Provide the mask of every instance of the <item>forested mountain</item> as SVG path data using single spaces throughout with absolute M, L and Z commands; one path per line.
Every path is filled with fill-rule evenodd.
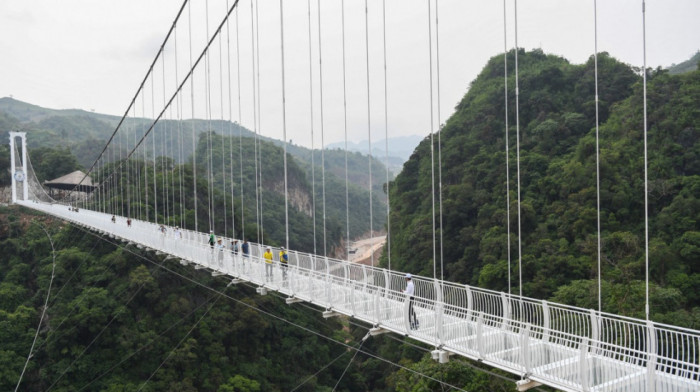
M 537 51 L 519 51 L 521 209 L 523 294 L 586 307 L 597 307 L 596 185 L 594 59 L 580 65 Z M 654 320 L 697 327 L 700 317 L 700 299 L 695 293 L 699 284 L 700 210 L 700 71 L 674 76 L 660 69 L 649 73 L 649 190 L 651 302 Z M 443 227 L 445 279 L 507 291 L 506 176 L 503 61 L 503 55 L 492 58 L 472 85 L 442 130 Z M 644 318 L 644 261 L 643 114 L 641 78 L 636 71 L 603 53 L 599 57 L 602 265 L 604 310 Z M 423 141 L 391 186 L 392 255 L 395 268 L 432 276 L 430 141 Z M 510 198 L 512 287 L 517 293 L 518 247 L 514 75 L 508 77 L 509 89 Z M 508 53 L 509 71 L 514 69 L 514 52 Z
M 27 131 L 29 149 L 40 181 L 51 179 L 82 167 L 86 169 L 91 166 L 119 121 L 118 117 L 87 112 L 80 110 L 50 110 L 9 98 L 0 98 L 0 143 L 7 143 L 7 132 L 14 130 Z M 147 142 L 147 158 L 168 156 L 172 165 L 191 164 L 196 145 L 201 150 L 195 154 L 201 168 L 208 157 L 200 143 L 204 141 L 207 145 L 210 132 L 226 139 L 213 142 L 218 146 L 225 144 L 225 155 L 238 163 L 240 142 L 246 145 L 244 153 L 253 152 L 253 140 L 255 133 L 236 123 L 218 120 L 161 120 L 155 125 Z M 345 239 L 346 203 L 345 195 L 346 157 L 345 151 L 327 148 L 324 152 L 325 167 L 327 228 L 332 246 L 338 246 L 340 238 Z M 368 156 L 350 151 L 347 155 L 347 174 L 349 185 L 349 209 L 358 213 L 350 216 L 351 240 L 369 232 L 369 191 L 370 184 Z M 287 147 L 292 168 L 300 167 L 307 179 L 300 179 L 303 192 L 300 197 L 308 196 L 309 202 L 303 209 L 310 215 L 312 186 L 316 193 L 318 225 L 322 226 L 323 207 L 322 166 L 322 152 L 289 143 Z M 382 161 L 374 156 L 372 160 L 373 224 L 375 231 L 382 230 L 386 219 L 386 169 Z M 122 131 L 107 151 L 108 160 L 118 161 L 128 154 L 126 146 L 141 138 L 150 126 L 152 119 L 129 118 L 121 126 Z M 264 146 L 266 155 L 280 156 L 283 142 L 259 135 L 260 144 Z M 255 195 L 253 154 L 247 154 L 245 165 L 250 165 L 244 187 Z M 263 174 L 263 179 L 280 180 L 278 174 L 283 174 L 281 160 L 271 165 L 262 165 L 269 175 Z M 213 151 L 217 156 L 213 170 L 218 171 L 214 177 L 221 185 L 221 152 Z M 279 224 L 279 211 L 275 207 L 269 211 L 274 214 L 269 229 L 274 230 Z M 236 165 L 235 183 L 240 184 L 240 168 Z M 280 207 L 280 201 L 272 193 L 272 206 Z M 262 186 L 274 188 L 278 180 Z M 76 165 L 74 157 L 67 152 L 72 152 L 78 160 Z M 322 238 L 322 230 L 318 230 L 318 238 Z M 67 156 L 65 160 L 52 159 Z M 269 150 L 276 145 L 276 151 Z M 231 167 L 226 166 L 227 174 Z
M 233 193 L 240 204 L 241 182 L 240 151 L 243 151 L 243 196 L 247 210 L 248 221 L 254 220 L 256 215 L 255 202 L 256 198 L 255 161 L 256 155 L 254 138 L 240 139 L 244 143 L 239 146 L 239 139 L 225 136 L 201 134 L 197 148 L 197 163 L 198 173 L 207 175 L 207 167 L 211 166 L 212 179 L 218 189 L 223 189 L 226 181 L 227 194 L 231 192 L 231 179 L 233 179 Z M 259 180 L 260 210 L 263 218 L 262 225 L 267 238 L 272 244 L 283 245 L 285 237 L 284 196 L 284 150 L 277 145 L 264 141 L 258 141 L 257 161 L 262 173 Z M 313 252 L 313 221 L 312 208 L 314 201 L 309 169 L 304 170 L 289 153 L 287 161 L 287 173 L 290 216 L 289 220 L 290 230 L 299 234 L 290 238 L 290 248 Z M 327 171 L 325 193 L 327 246 L 328 254 L 332 254 L 346 237 L 346 211 L 345 182 Z M 351 181 L 348 185 L 349 206 L 351 210 L 349 225 L 351 238 L 355 238 L 369 231 L 369 192 Z M 319 254 L 323 253 L 323 192 L 320 172 L 317 167 L 315 194 L 316 248 Z M 386 205 L 378 191 L 373 196 L 373 226 L 375 231 L 382 230 L 386 219 Z
M 290 391 L 321 392 L 390 391 L 441 390 L 438 379 L 474 392 L 512 391 L 514 384 L 481 373 L 457 359 L 444 366 L 430 359 L 430 348 L 389 335 L 373 337 L 362 344 L 362 353 L 353 356 L 369 326 L 344 318 L 323 319 L 319 309 L 302 304 L 286 305 L 283 298 L 273 292 L 266 296 L 256 294 L 253 286 L 245 284 L 227 286 L 228 279 L 212 277 L 206 270 L 196 270 L 155 254 L 19 207 L 0 207 L 0 304 L 0 390 L 9 391 L 15 389 L 38 325 L 39 335 L 19 390 L 26 391 L 87 391 L 124 392 L 128 391 L 237 392 Z M 46 315 L 39 327 L 39 320 L 52 275 L 54 276 Z M 51 241 L 55 247 L 55 272 L 53 264 Z M 429 375 L 432 379 L 419 377 L 416 371 Z
M 49 147 L 69 148 L 78 158 L 81 165 L 89 167 L 97 157 L 119 122 L 119 117 L 77 110 L 51 110 L 10 98 L 0 98 L 0 143 L 6 144 L 9 131 L 27 131 L 29 148 Z M 196 142 L 202 133 L 208 134 L 210 130 L 218 135 L 255 138 L 255 133 L 238 123 L 214 119 L 210 120 L 201 119 L 177 121 L 163 119 L 156 124 L 151 132 L 155 156 L 169 156 L 177 162 L 190 161 Z M 152 124 L 152 120 L 147 118 L 127 118 L 121 127 L 123 131 L 107 154 L 112 159 L 119 159 L 119 155 L 126 156 L 127 152 L 124 146 L 133 144 L 135 140 L 140 139 Z M 367 155 L 350 152 L 348 156 L 348 177 L 354 184 L 367 189 L 369 184 L 368 159 Z M 345 153 L 336 149 L 327 149 L 325 153 L 327 173 L 341 178 L 344 183 L 345 173 Z M 288 144 L 288 152 L 307 169 L 309 179 L 312 159 L 311 149 L 298 145 Z M 382 160 L 374 156 L 372 181 L 375 189 L 381 191 L 386 180 L 386 170 Z M 316 169 L 320 174 L 321 158 L 321 151 L 315 148 L 314 155 Z M 258 135 L 259 139 L 282 147 L 283 142 L 266 136 Z

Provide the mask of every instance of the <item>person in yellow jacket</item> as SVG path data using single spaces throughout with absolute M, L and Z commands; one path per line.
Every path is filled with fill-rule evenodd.
M 266 280 L 270 280 L 272 278 L 273 274 L 273 255 L 271 249 L 271 247 L 267 247 L 265 252 L 264 252 L 263 256 L 265 263 L 265 270 Z
M 285 281 L 287 277 L 288 261 L 288 255 L 284 247 L 282 247 L 279 253 L 279 258 L 281 266 L 283 278 Z

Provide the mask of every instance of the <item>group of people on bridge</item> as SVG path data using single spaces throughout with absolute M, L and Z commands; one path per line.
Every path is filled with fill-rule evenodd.
M 247 240 L 243 239 L 242 243 L 239 248 L 239 240 L 235 239 L 232 239 L 228 248 L 228 251 L 235 255 L 239 255 L 239 250 L 245 258 L 249 257 L 250 253 L 250 246 Z M 217 238 L 212 229 L 209 235 L 208 243 L 212 249 L 223 251 L 227 250 L 226 246 L 223 243 L 223 238 Z

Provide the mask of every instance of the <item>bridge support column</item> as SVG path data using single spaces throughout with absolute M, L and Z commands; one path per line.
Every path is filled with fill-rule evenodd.
M 372 336 L 375 336 L 391 332 L 391 331 L 385 329 L 380 327 L 377 325 L 369 330 L 369 334 Z
M 267 295 L 268 291 L 268 289 L 264 287 L 261 286 L 261 287 L 256 288 L 256 293 L 257 293 L 264 296 L 265 295 Z
M 542 385 L 542 384 L 536 381 L 530 380 L 529 378 L 525 378 L 525 379 L 517 381 L 516 383 L 516 387 L 519 392 L 527 391 L 528 390 Z
M 286 304 L 290 304 L 289 305 L 296 303 L 303 302 L 305 301 L 299 298 L 294 297 L 290 297 L 285 299 Z
M 10 140 L 11 181 L 12 203 L 17 202 L 17 188 L 18 182 L 22 184 L 22 200 L 27 201 L 28 199 L 28 181 L 27 177 L 28 173 L 28 168 L 26 154 L 26 132 L 9 132 Z M 15 143 L 18 136 L 21 140 L 21 165 L 18 165 L 15 158 L 15 150 L 16 148 Z
M 331 309 L 328 309 L 322 313 L 324 318 L 329 318 L 338 316 L 341 314 L 336 312 Z
M 439 362 L 444 364 L 449 362 L 449 357 L 455 354 L 451 352 L 446 350 L 441 349 L 437 349 L 432 351 L 431 350 L 431 355 L 432 359 Z

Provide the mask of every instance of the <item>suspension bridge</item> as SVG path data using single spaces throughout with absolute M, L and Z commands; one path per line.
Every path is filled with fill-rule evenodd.
M 229 204 L 215 205 L 212 188 L 218 186 L 214 178 L 211 137 L 205 173 L 208 186 L 208 221 L 185 228 L 182 171 L 156 181 L 157 152 L 184 161 L 186 117 L 194 119 L 197 112 L 204 113 L 210 123 L 217 119 L 211 106 L 219 94 L 219 118 L 231 122 L 235 112 L 233 102 L 237 101 L 239 122 L 242 118 L 240 59 L 251 62 L 252 125 L 255 131 L 255 192 L 262 188 L 262 157 L 257 144 L 261 115 L 257 2 L 250 1 L 250 59 L 240 55 L 239 0 L 228 3 L 212 34 L 207 7 L 206 40 L 196 58 L 192 49 L 191 2 L 185 1 L 147 73 L 115 131 L 88 173 L 97 179 L 96 190 L 87 193 L 79 187 L 63 201 L 51 200 L 37 182 L 26 152 L 26 134 L 11 132 L 12 199 L 16 204 L 57 217 L 140 248 L 152 250 L 176 262 L 229 278 L 231 283 L 252 282 L 262 296 L 274 290 L 287 296 L 287 303 L 308 302 L 322 308 L 324 318 L 345 315 L 371 324 L 370 334 L 397 333 L 434 346 L 433 358 L 443 364 L 456 354 L 520 376 L 519 389 L 524 390 L 543 384 L 567 391 L 700 391 L 700 331 L 658 323 L 647 319 L 643 320 L 555 303 L 509 293 L 493 291 L 432 277 L 414 276 L 415 294 L 406 294 L 406 273 L 293 250 L 289 240 L 285 75 L 284 14 L 280 0 L 282 130 L 284 145 L 285 244 L 289 257 L 286 265 L 278 259 L 281 248 L 273 247 L 272 273 L 263 254 L 268 244 L 250 242 L 250 253 L 208 245 L 209 233 L 200 226 L 213 230 L 216 213 L 231 221 L 231 236 L 219 236 L 225 245 L 234 241 L 236 216 L 244 214 L 243 171 L 241 163 L 240 208 L 235 210 L 233 165 L 227 173 L 222 153 L 222 190 L 231 196 Z M 197 171 L 193 157 L 193 203 L 197 211 Z M 178 180 L 178 194 L 165 194 L 164 183 Z M 322 85 L 321 56 L 321 29 L 319 20 L 318 41 L 319 80 Z M 166 118 L 177 122 L 176 128 L 169 130 L 155 125 Z M 371 142 L 369 79 L 367 75 L 368 136 Z M 428 25 L 437 32 L 437 19 L 431 20 L 432 2 L 428 2 Z M 136 160 L 152 160 L 153 171 L 150 180 L 148 167 L 139 167 Z M 439 59 L 437 34 L 429 57 Z M 189 37 L 188 54 L 176 40 Z M 152 117 L 150 125 L 144 126 L 135 119 Z M 262 210 L 262 202 L 256 192 L 255 207 Z M 321 84 L 320 113 L 323 117 L 323 88 Z M 309 42 L 311 38 L 311 9 L 309 0 Z M 195 85 L 195 78 L 203 82 L 202 92 Z M 431 141 L 440 134 L 431 128 Z M 371 207 L 371 158 L 370 154 L 370 212 Z M 517 29 L 515 70 L 517 76 Z M 235 18 L 235 28 L 231 28 L 229 20 Z M 235 40 L 234 56 L 229 44 Z M 175 135 L 174 139 L 166 139 L 167 132 Z M 343 68 L 345 73 L 345 50 L 343 46 Z M 410 317 L 415 310 L 417 323 Z M 313 46 L 309 43 L 310 63 Z M 142 210 L 140 204 L 153 205 Z M 163 75 L 155 75 L 160 66 Z M 192 127 L 192 145 L 196 138 Z M 172 229 L 178 222 L 182 228 Z
M 407 336 L 435 347 L 434 358 L 445 363 L 452 354 L 467 357 L 524 377 L 523 386 L 545 384 L 567 391 L 696 391 L 700 385 L 698 355 L 700 348 L 700 335 L 697 331 L 580 308 L 413 275 L 418 328 L 411 328 L 409 317 L 409 298 L 403 292 L 405 285 L 405 273 L 289 250 L 289 267 L 283 267 L 276 255 L 272 275 L 266 276 L 265 261 L 262 256 L 266 245 L 251 243 L 249 257 L 209 247 L 207 233 L 184 230 L 177 237 L 174 230 L 162 232 L 158 224 L 134 219 L 129 227 L 124 216 L 113 222 L 110 214 L 56 204 L 18 200 L 19 204 L 80 225 L 143 248 L 147 248 L 218 275 L 230 276 L 233 283 L 245 281 L 260 285 L 256 292 L 265 295 L 270 289 L 288 295 L 287 303 L 306 301 L 324 309 L 323 317 L 331 317 L 340 314 L 353 317 L 372 325 L 371 334 L 391 332 Z M 272 254 L 278 255 L 279 247 Z

